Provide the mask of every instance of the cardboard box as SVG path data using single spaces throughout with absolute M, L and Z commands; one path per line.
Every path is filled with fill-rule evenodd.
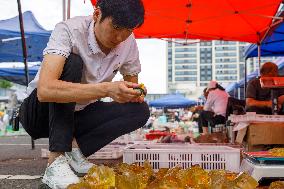
M 238 131 L 236 139 L 236 143 L 243 144 L 245 147 L 247 151 L 256 151 L 267 150 L 267 145 L 283 145 L 284 147 L 284 122 L 261 122 L 256 123 L 252 123 L 247 127 L 243 129 Z
M 266 149 L 265 145 L 282 144 L 284 145 L 284 123 L 278 122 L 265 122 L 261 123 L 252 123 L 248 126 L 247 133 L 247 150 L 250 151 L 257 151 L 266 150 Z
M 262 123 L 251 123 L 248 128 L 248 134 L 247 138 L 249 143 L 253 145 L 264 144 L 284 144 L 284 123 L 274 122 L 264 122 Z

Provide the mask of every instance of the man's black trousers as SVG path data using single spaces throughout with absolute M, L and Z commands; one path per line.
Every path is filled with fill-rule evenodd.
M 37 96 L 37 88 L 24 101 L 20 108 L 20 122 L 28 133 L 33 139 L 44 138 L 49 138 L 49 150 L 53 152 L 66 152 L 71 151 L 73 137 L 75 138 L 82 152 L 85 156 L 89 156 L 118 137 L 144 126 L 149 117 L 149 109 L 147 103 L 126 103 L 122 104 L 114 102 L 104 102 L 98 101 L 89 105 L 80 111 L 74 111 L 75 107 L 75 103 L 65 103 L 39 102 Z M 81 81 L 83 66 L 83 60 L 77 55 L 71 54 L 67 60 L 64 66 L 63 72 L 60 78 L 62 80 L 77 83 Z

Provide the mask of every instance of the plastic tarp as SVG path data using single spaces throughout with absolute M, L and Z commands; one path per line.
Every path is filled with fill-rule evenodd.
M 25 71 L 24 67 L 13 68 L 9 67 L 1 67 L 0 70 L 0 79 L 2 79 L 15 83 L 22 85 L 26 85 L 26 82 Z M 34 66 L 29 66 L 29 81 L 30 81 L 34 78 L 37 73 L 37 72 L 40 67 L 39 65 L 32 65 Z
M 160 108 L 183 108 L 192 106 L 197 104 L 197 102 L 193 100 L 188 99 L 184 97 L 180 94 L 169 94 L 171 95 L 167 95 L 159 99 L 154 100 L 149 102 L 149 106 Z
M 231 83 L 227 86 L 225 90 L 227 91 L 225 92 L 229 92 L 237 88 L 238 87 L 238 83 L 236 82 L 232 82 L 234 83 Z
M 276 13 L 282 0 L 189 0 L 143 0 L 145 8 L 145 21 L 143 25 L 134 32 L 137 38 L 176 38 L 191 39 L 214 40 L 245 41 L 245 42 L 256 43 L 260 41 L 268 29 L 272 21 L 273 17 Z M 97 0 L 92 0 L 93 6 Z
M 12 18 L 4 20 L 0 20 L 0 62 L 23 62 L 22 47 L 21 36 L 19 22 L 19 17 L 17 16 Z M 23 18 L 25 34 L 26 41 L 27 47 L 27 53 L 28 55 L 27 60 L 31 62 L 42 61 L 42 53 L 44 48 L 45 48 L 51 34 L 51 32 L 44 29 L 38 22 L 35 18 L 32 12 L 28 11 L 23 13 Z
M 267 37 L 266 36 L 260 46 L 260 54 L 262 57 L 269 56 L 284 56 L 284 22 L 282 22 L 272 29 Z M 250 45 L 245 49 L 244 56 L 247 60 L 247 58 L 256 57 L 258 56 L 258 46 L 255 44 L 251 44 L 253 45 Z
M 267 36 L 261 44 L 260 47 L 260 55 L 263 56 L 284 56 L 284 23 L 280 23 L 274 30 L 273 29 L 271 35 Z M 252 44 L 247 47 L 244 53 L 244 56 L 247 60 L 247 58 L 256 57 L 258 56 L 258 46 L 254 44 Z

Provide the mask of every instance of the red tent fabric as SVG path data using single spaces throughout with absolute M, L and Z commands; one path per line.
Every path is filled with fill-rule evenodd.
M 144 25 L 134 31 L 137 38 L 179 38 L 192 39 L 215 40 L 245 41 L 243 42 L 259 43 L 269 28 L 278 9 L 282 0 L 143 0 L 146 12 Z M 277 18 L 273 21 L 278 20 L 282 21 L 282 18 Z M 91 0 L 93 4 L 95 4 L 95 0 Z

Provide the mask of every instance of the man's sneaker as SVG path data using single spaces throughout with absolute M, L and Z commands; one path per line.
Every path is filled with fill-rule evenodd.
M 69 165 L 70 164 L 72 169 L 76 172 L 78 176 L 84 176 L 88 171 L 94 164 L 89 162 L 84 156 L 81 152 L 79 148 L 74 148 L 73 147 L 72 152 L 66 152 L 65 155 L 69 161 Z
M 79 181 L 79 179 L 74 173 L 71 169 L 67 159 L 65 156 L 61 155 L 62 156 L 57 157 L 55 161 L 46 168 L 45 173 L 43 177 L 42 182 L 48 186 L 53 189 L 63 189 L 67 188 L 67 186 L 71 184 L 78 183 Z

